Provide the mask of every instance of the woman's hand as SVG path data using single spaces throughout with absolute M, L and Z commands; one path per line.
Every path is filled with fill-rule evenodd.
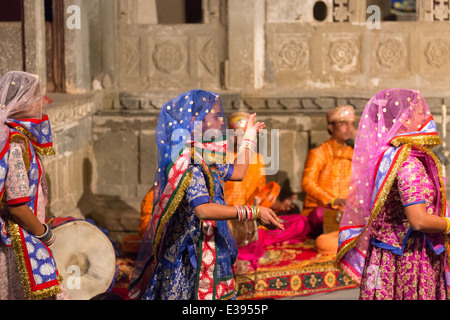
M 271 230 L 279 229 L 284 230 L 284 226 L 278 221 L 280 220 L 273 210 L 269 208 L 264 207 L 260 207 L 259 212 L 258 218 L 262 225 L 267 228 Z
M 257 142 L 257 133 L 264 128 L 265 128 L 265 124 L 262 122 L 256 122 L 255 124 L 256 112 L 249 117 L 246 131 L 244 135 L 244 140 L 239 148 L 239 151 L 234 162 L 234 170 L 232 175 L 230 179 L 232 181 L 240 181 L 244 179 L 246 173 L 253 154 L 256 150 Z
M 294 195 L 289 198 L 288 198 L 283 201 L 282 202 L 277 199 L 275 203 L 270 208 L 276 212 L 283 212 L 288 211 L 294 208 L 293 199 L 294 201 L 297 197 L 298 196 Z
M 336 199 L 333 203 L 333 208 L 338 208 L 338 210 L 343 212 L 345 209 L 346 203 L 346 199 Z
M 257 113 L 253 113 L 249 118 L 247 124 L 246 132 L 257 134 L 260 130 L 264 129 L 266 126 L 264 122 L 255 122 L 256 114 Z

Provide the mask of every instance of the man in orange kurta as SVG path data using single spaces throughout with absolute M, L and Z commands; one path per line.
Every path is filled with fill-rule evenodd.
M 254 205 L 253 195 L 261 191 L 266 185 L 265 167 L 263 158 L 259 153 L 254 153 L 250 162 L 246 175 L 242 181 L 227 181 L 224 186 L 224 191 L 226 203 L 231 206 Z M 237 137 L 235 143 L 235 147 L 239 146 L 250 114 L 243 112 L 236 112 L 231 115 L 228 120 L 228 124 L 229 128 L 234 130 Z M 293 207 L 292 201 L 295 197 L 291 197 L 282 202 L 277 199 L 275 203 L 270 207 L 277 212 L 287 211 Z M 226 161 L 233 162 L 236 155 L 236 150 L 229 150 Z M 239 132 L 243 133 L 240 136 Z
M 266 184 L 264 159 L 258 153 L 254 153 L 250 162 L 246 175 L 242 181 L 227 181 L 224 185 L 224 192 L 226 203 L 229 205 L 254 205 L 254 200 L 250 198 L 254 194 L 259 192 Z M 232 149 L 227 151 L 227 162 L 233 163 L 237 153 L 237 149 L 241 142 L 250 114 L 243 112 L 234 112 L 228 119 L 228 128 L 234 130 L 235 137 L 228 137 L 234 139 Z
M 141 216 L 140 223 L 138 229 L 140 235 L 143 236 L 146 230 L 149 220 L 150 219 L 153 207 L 153 200 L 154 196 L 153 187 L 152 187 L 144 198 L 142 202 L 141 203 Z
M 259 153 L 254 153 L 243 181 L 227 181 L 224 185 L 224 194 L 227 205 L 232 206 L 254 205 L 255 200 L 254 196 L 260 192 L 267 184 L 265 173 L 265 168 L 264 159 Z M 250 270 L 257 268 L 258 260 L 265 253 L 264 244 L 258 240 L 260 233 L 256 222 L 243 222 L 236 220 L 230 220 L 228 223 L 232 232 L 238 243 L 239 249 L 238 269 L 237 274 L 244 274 Z M 234 130 L 236 137 L 234 141 L 234 149 L 228 150 L 227 157 L 227 162 L 233 162 L 236 156 L 237 150 L 241 142 L 246 126 L 250 114 L 243 112 L 237 112 L 230 115 L 228 122 L 229 128 Z M 276 200 L 271 209 L 278 213 L 288 211 L 293 208 L 292 200 L 294 196 L 283 201 Z M 293 234 L 301 234 L 302 230 L 298 230 L 298 232 Z
M 302 214 L 308 216 L 314 235 L 320 234 L 323 227 L 323 212 L 324 208 L 340 210 L 344 208 L 348 194 L 349 185 L 351 173 L 351 163 L 353 155 L 352 139 L 354 139 L 355 133 L 355 128 L 354 124 L 355 118 L 354 111 L 351 106 L 340 106 L 331 110 L 327 115 L 328 129 L 331 135 L 331 138 L 316 148 L 312 149 L 308 152 L 302 179 L 302 188 L 306 195 Z

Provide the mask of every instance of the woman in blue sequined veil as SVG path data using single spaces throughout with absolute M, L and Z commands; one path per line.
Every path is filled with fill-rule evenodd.
M 164 104 L 161 110 L 156 131 L 156 138 L 158 146 L 158 166 L 153 187 L 154 192 L 153 211 L 144 236 L 131 280 L 129 291 L 129 299 L 182 300 L 202 300 L 231 299 L 235 298 L 235 289 L 234 276 L 238 252 L 236 242 L 229 229 L 227 219 L 257 219 L 264 225 L 270 228 L 283 228 L 274 212 L 268 208 L 250 207 L 235 207 L 227 206 L 224 200 L 223 183 L 228 180 L 241 180 L 245 174 L 254 148 L 257 132 L 266 126 L 262 123 L 255 121 L 255 114 L 251 117 L 244 142 L 234 164 L 226 163 L 227 142 L 225 117 L 218 94 L 201 90 L 193 90 L 180 95 Z

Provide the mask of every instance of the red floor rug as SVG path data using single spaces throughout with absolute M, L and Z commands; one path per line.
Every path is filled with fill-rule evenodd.
M 237 300 L 272 299 L 285 297 L 302 296 L 358 287 L 350 280 L 351 279 L 335 268 L 335 255 L 323 255 L 318 253 L 315 249 L 314 240 L 308 241 L 302 243 L 275 245 L 267 247 L 264 257 L 259 260 L 259 265 L 257 269 L 244 275 L 239 275 L 236 277 L 237 293 Z
M 112 292 L 119 295 L 124 299 L 128 299 L 128 288 L 135 263 L 135 257 L 130 255 L 131 256 L 122 256 L 117 258 L 117 271 L 114 285 L 112 289 Z
M 259 268 L 244 275 L 236 275 L 237 299 L 243 300 L 272 299 L 297 296 L 303 296 L 357 287 L 349 278 L 335 268 L 334 261 L 336 256 L 319 254 L 315 249 L 314 241 L 308 240 L 302 243 L 267 246 L 265 256 L 259 260 Z M 118 268 L 114 286 L 112 291 L 127 300 L 127 294 L 129 282 L 134 265 L 134 255 L 118 257 L 117 262 Z

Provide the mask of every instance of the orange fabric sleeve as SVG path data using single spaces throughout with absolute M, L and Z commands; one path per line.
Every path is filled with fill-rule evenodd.
M 331 202 L 333 198 L 332 196 L 321 188 L 318 182 L 321 171 L 325 168 L 326 164 L 325 155 L 321 154 L 320 149 L 311 149 L 308 153 L 303 174 L 302 183 L 302 188 L 305 193 L 320 201 L 325 205 Z
M 265 166 L 261 155 L 255 153 L 244 178 L 242 181 L 229 181 L 225 182 L 224 188 L 225 198 L 226 203 L 231 206 L 240 205 L 253 205 L 254 200 L 250 198 L 255 191 L 259 191 L 266 185 L 265 170 Z
M 261 191 L 265 187 L 266 183 L 265 170 L 265 166 L 263 163 L 262 155 L 256 154 L 256 163 L 250 164 L 246 176 L 245 186 L 248 191 L 247 195 L 248 195 L 246 202 L 247 205 L 254 205 L 254 199 L 252 199 L 252 193 Z
M 139 234 L 142 236 L 145 232 L 152 213 L 153 205 L 153 198 L 154 194 L 153 189 L 152 187 L 143 200 L 141 204 L 141 217 L 140 224 L 138 228 Z

